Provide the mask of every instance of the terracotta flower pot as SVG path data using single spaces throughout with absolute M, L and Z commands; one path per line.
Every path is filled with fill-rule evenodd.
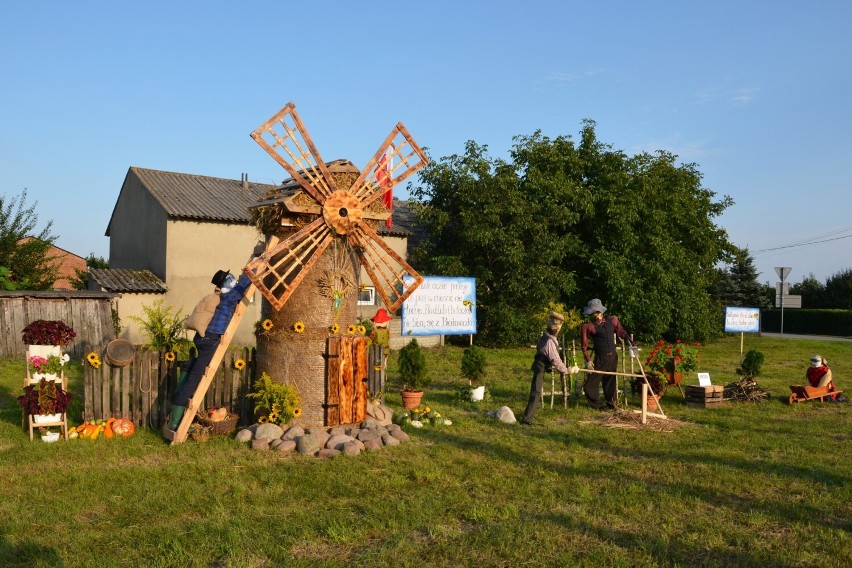
M 402 390 L 400 392 L 402 399 L 404 409 L 410 409 L 417 408 L 420 404 L 423 394 L 423 390 Z

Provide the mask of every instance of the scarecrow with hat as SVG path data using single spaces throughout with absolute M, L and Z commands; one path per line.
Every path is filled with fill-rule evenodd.
M 380 308 L 370 320 L 373 324 L 373 328 L 369 334 L 369 338 L 372 344 L 382 345 L 386 350 L 389 346 L 389 332 L 388 325 L 392 318 L 386 311 L 384 308 Z
M 188 405 L 219 345 L 221 337 L 228 326 L 237 306 L 251 283 L 247 276 L 243 275 L 238 279 L 225 270 L 217 270 L 210 282 L 216 287 L 214 293 L 202 299 L 188 320 L 193 322 L 190 328 L 196 331 L 193 341 L 197 352 L 182 373 L 172 403 L 170 420 L 164 424 L 163 428 L 173 431 L 177 430 Z
M 521 425 L 531 425 L 536 414 L 541 404 L 544 373 L 554 368 L 561 373 L 567 374 L 569 370 L 560 356 L 556 338 L 564 322 L 564 316 L 552 310 L 549 315 L 547 328 L 543 333 L 537 344 L 536 351 L 531 369 L 533 373 L 532 378 L 528 403 L 521 421 Z
M 584 323 L 581 328 L 581 346 L 586 369 L 613 373 L 617 372 L 617 355 L 615 335 L 630 343 L 631 357 L 636 357 L 636 346 L 616 316 L 603 316 L 607 309 L 598 298 L 589 301 L 582 313 L 587 316 L 591 316 L 591 321 Z M 616 408 L 617 385 L 615 374 L 588 373 L 584 386 L 584 392 L 591 407 L 598 409 L 608 408 L 612 409 Z M 599 389 L 602 381 L 605 401 L 601 403 Z M 591 358 L 590 349 L 594 354 L 594 362 Z

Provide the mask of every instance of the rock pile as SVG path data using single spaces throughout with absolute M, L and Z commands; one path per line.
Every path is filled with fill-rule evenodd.
M 239 442 L 249 442 L 254 450 L 273 450 L 282 453 L 297 452 L 301 454 L 319 457 L 331 457 L 339 455 L 357 455 L 364 451 L 377 451 L 387 446 L 395 446 L 410 439 L 400 426 L 393 424 L 382 424 L 370 418 L 360 424 L 345 426 L 336 426 L 329 428 L 305 428 L 295 425 L 285 429 L 275 424 L 266 423 L 249 427 L 239 431 L 234 438 Z

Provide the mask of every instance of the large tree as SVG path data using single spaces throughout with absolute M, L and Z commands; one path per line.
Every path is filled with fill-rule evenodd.
M 852 309 L 852 269 L 847 268 L 827 278 L 825 286 L 826 307 L 837 309 Z
M 811 273 L 801 281 L 803 282 L 792 284 L 790 287 L 790 293 L 794 295 L 800 295 L 802 298 L 802 307 L 810 309 L 827 308 L 826 285 L 818 281 L 813 273 Z
M 27 207 L 27 192 L 25 188 L 20 195 L 9 198 L 5 195 L 0 195 L 0 267 L 8 268 L 9 272 L 6 278 L 16 289 L 45 290 L 50 288 L 58 276 L 58 257 L 50 255 L 50 250 L 57 237 L 51 233 L 52 221 L 48 221 L 44 227 L 37 233 L 38 217 L 36 212 L 37 202 Z
M 88 283 L 89 275 L 88 268 L 105 269 L 109 268 L 109 262 L 102 257 L 98 256 L 92 251 L 86 258 L 87 267 L 85 270 L 75 269 L 75 276 L 68 280 L 74 289 L 79 290 L 86 290 L 88 287 Z
M 676 165 L 676 156 L 665 152 L 628 156 L 597 140 L 592 120 L 584 122 L 579 145 L 566 135 L 551 139 L 538 133 L 516 137 L 509 163 L 487 157 L 486 148 L 469 141 L 465 156 L 452 156 L 431 164 L 420 174 L 423 185 L 412 193 L 423 205 L 423 221 L 432 238 L 425 250 L 425 268 L 439 274 L 460 274 L 477 277 L 480 330 L 484 340 L 504 343 L 528 340 L 531 333 L 530 317 L 553 301 L 580 307 L 593 297 L 601 298 L 637 336 L 650 339 L 666 336 L 701 340 L 718 333 L 720 319 L 707 289 L 716 277 L 715 264 L 732 258 L 737 249 L 713 220 L 733 202 L 727 197 L 715 202 L 713 192 L 701 186 L 701 176 L 694 164 Z
M 764 309 L 773 305 L 765 293 L 764 286 L 758 280 L 759 274 L 755 266 L 753 258 L 747 249 L 741 249 L 735 253 L 732 265 L 717 270 L 717 279 L 710 289 L 712 295 L 723 306 L 752 307 Z

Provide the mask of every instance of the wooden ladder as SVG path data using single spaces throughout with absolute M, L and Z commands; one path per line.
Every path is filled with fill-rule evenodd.
M 166 438 L 171 440 L 171 446 L 186 441 L 188 432 L 202 401 L 208 390 L 230 345 L 232 339 L 244 315 L 248 303 L 255 290 L 255 286 L 251 283 L 236 306 L 234 313 L 226 330 L 220 339 L 219 344 L 195 392 L 188 403 L 187 408 L 176 431 L 172 434 L 170 430 L 164 428 L 163 433 Z

